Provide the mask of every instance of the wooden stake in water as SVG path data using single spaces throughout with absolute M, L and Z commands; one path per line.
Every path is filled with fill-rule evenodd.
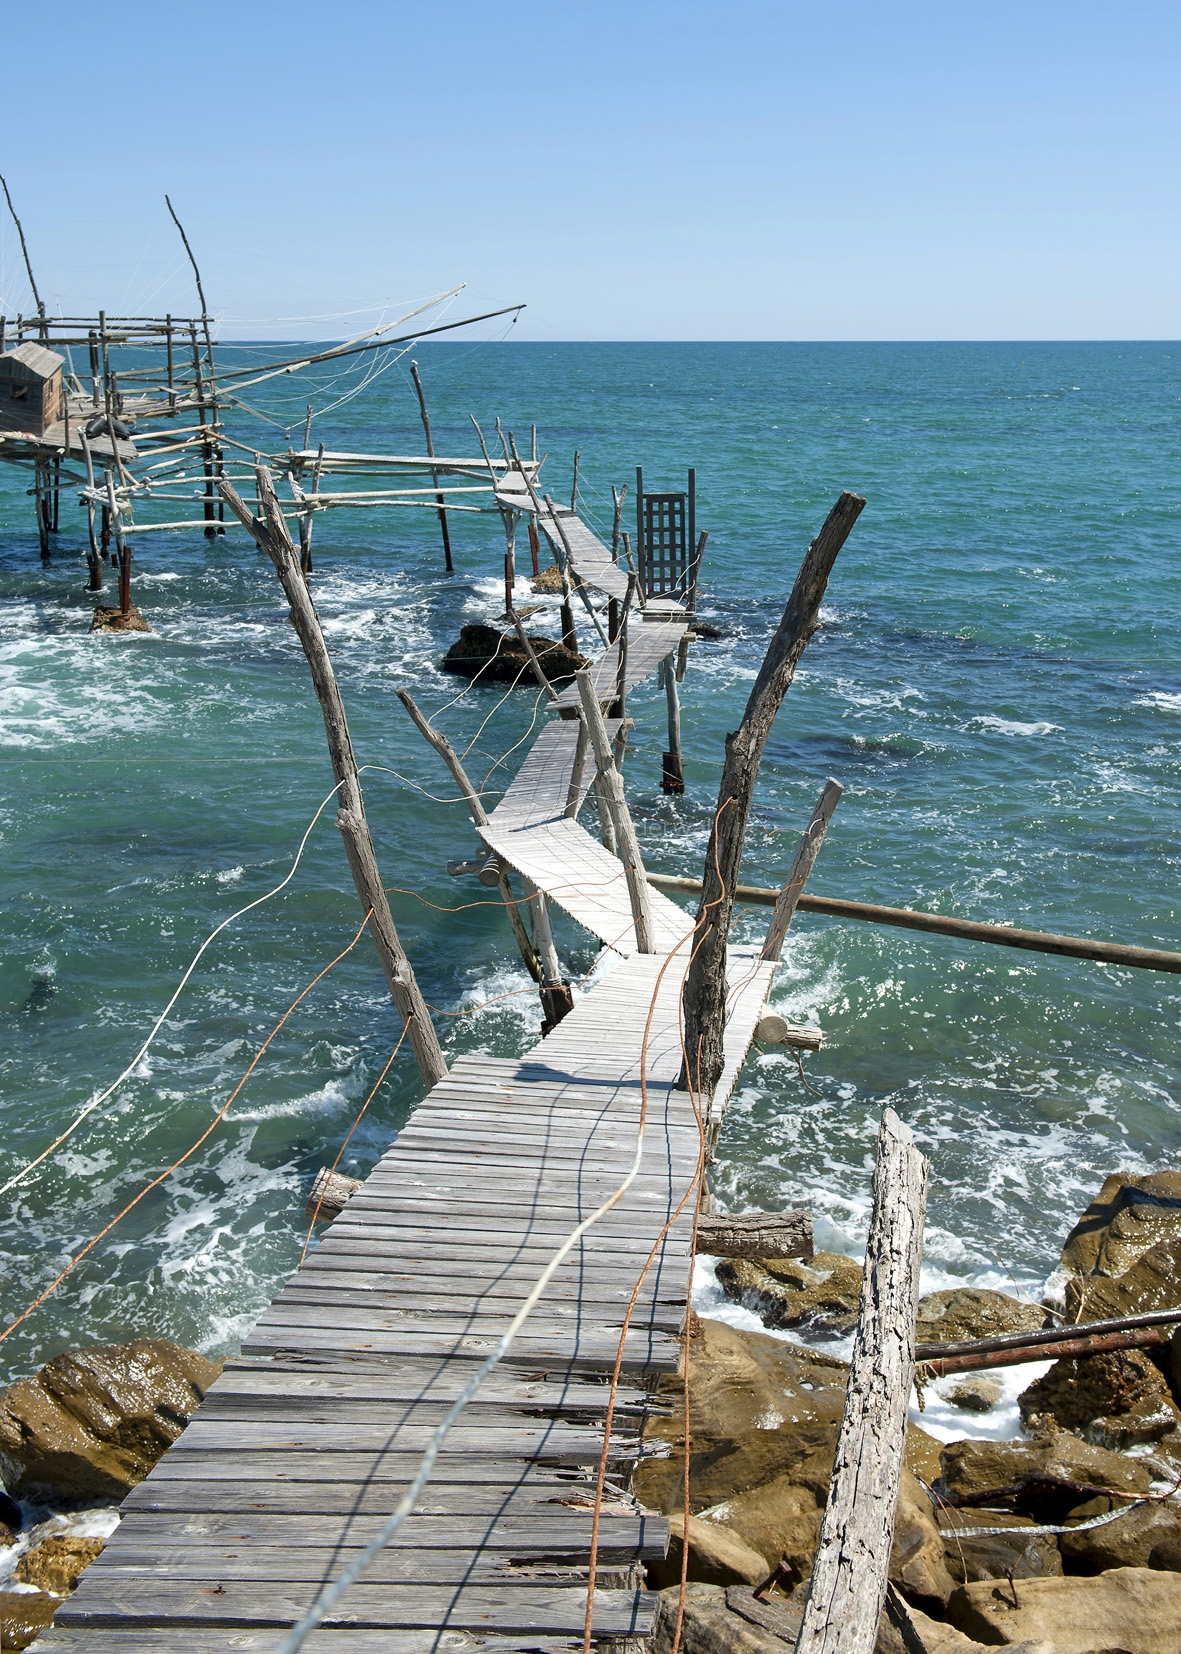
M 418 398 L 428 457 L 434 458 L 434 446 L 425 397 L 416 361 L 411 361 L 410 368 Z M 445 507 L 445 496 L 440 492 L 436 492 L 438 516 L 444 552 L 446 573 L 454 572 L 447 514 Z M 435 488 L 439 488 L 439 472 L 432 469 L 432 481 Z

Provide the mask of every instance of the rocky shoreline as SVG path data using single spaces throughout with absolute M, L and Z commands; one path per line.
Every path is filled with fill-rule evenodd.
M 1177 1654 L 1181 1647 L 1181 1335 L 1164 1345 L 1037 1364 L 1018 1398 L 1020 1425 L 1000 1440 L 1002 1383 L 989 1373 L 958 1375 L 922 1387 L 964 1419 L 963 1437 L 941 1441 L 917 1419 L 909 1425 L 890 1576 L 927 1654 L 967 1654 L 1001 1645 L 1028 1654 Z M 681 1376 L 662 1381 L 673 1406 L 645 1426 L 651 1452 L 636 1468 L 632 1489 L 644 1506 L 669 1514 L 673 1537 L 666 1561 L 648 1567 L 648 1586 L 663 1594 L 654 1654 L 669 1654 L 676 1625 L 683 1553 L 689 1576 L 681 1641 L 686 1654 L 782 1654 L 794 1644 L 828 1488 L 848 1369 L 831 1347 L 848 1336 L 856 1319 L 862 1272 L 853 1258 L 821 1253 L 809 1260 L 721 1260 L 715 1268 L 723 1292 L 763 1320 L 761 1333 L 692 1314 L 687 1343 L 689 1410 L 689 1520 L 684 1519 L 685 1439 Z M 0 1647 L 22 1650 L 34 1640 L 118 1523 L 118 1503 L 178 1437 L 221 1366 L 168 1340 L 145 1338 L 61 1354 L 0 1397 Z M 1181 1173 L 1110 1177 L 1069 1235 L 1044 1305 L 978 1287 L 931 1293 L 919 1303 L 918 1340 L 933 1345 L 1035 1330 L 1061 1316 L 1072 1323 L 1181 1305 Z M 883 1618 L 877 1654 L 903 1654 L 902 1634 Z

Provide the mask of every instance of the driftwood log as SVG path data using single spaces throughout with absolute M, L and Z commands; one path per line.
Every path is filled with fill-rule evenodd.
M 823 843 L 830 821 L 844 789 L 834 778 L 828 778 L 796 852 L 777 900 L 764 944 L 763 955 L 765 959 L 778 960 L 790 925 Z
M 768 1013 L 761 1018 L 755 1029 L 754 1039 L 757 1044 L 783 1044 L 800 1050 L 819 1051 L 824 1040 L 820 1030 L 804 1025 L 788 1024 L 786 1020 L 774 1013 Z
M 362 1180 L 354 1179 L 333 1171 L 326 1167 L 321 1167 L 315 1177 L 305 1211 L 306 1220 L 330 1222 L 342 1212 L 349 1199 L 363 1186 Z
M 806 1209 L 778 1213 L 758 1212 L 735 1215 L 718 1213 L 698 1218 L 695 1251 L 708 1256 L 735 1258 L 763 1258 L 778 1257 L 810 1260 L 814 1254 L 812 1216 Z
M 807 553 L 751 694 L 738 733 L 728 736 L 717 809 L 707 851 L 695 949 L 683 992 L 685 1048 L 690 1055 L 689 1071 L 682 1073 L 681 1084 L 711 1098 L 724 1069 L 723 1040 L 726 998 L 726 949 L 753 791 L 765 743 L 804 650 L 817 625 L 820 606 L 834 562 L 866 501 L 847 491 L 840 496 Z
M 855 1333 L 844 1412 L 838 1436 L 829 1496 L 820 1532 L 796 1654 L 873 1654 L 885 1597 L 905 1444 L 908 1403 L 913 1380 L 915 1333 L 925 1213 L 928 1162 L 915 1147 L 910 1129 L 887 1107 L 879 1131 L 873 1202 L 857 1328 Z
M 951 1356 L 931 1353 L 940 1346 L 925 1345 L 918 1357 L 923 1367 L 922 1380 L 943 1377 L 958 1373 L 1062 1359 L 1074 1359 L 1131 1348 L 1153 1348 L 1168 1345 L 1171 1333 L 1165 1328 L 1149 1326 L 1104 1334 L 1084 1333 L 1047 1342 L 1020 1345 L 997 1350 L 979 1350 Z
M 600 801 L 605 800 L 620 858 L 623 864 L 635 930 L 637 953 L 655 953 L 650 899 L 640 848 L 624 792 L 622 779 L 616 766 L 595 688 L 588 670 L 578 672 L 576 680 L 582 705 L 582 712 L 597 765 L 596 784 Z
M 340 809 L 337 818 L 360 903 L 369 916 L 369 927 L 395 1006 L 409 1025 L 408 1036 L 425 1084 L 432 1088 L 448 1071 L 428 1010 L 396 930 L 377 863 L 365 815 L 359 778 L 343 704 L 322 631 L 267 468 L 256 467 L 257 492 L 263 518 L 255 518 L 231 484 L 222 478 L 218 485 L 223 499 L 271 559 L 289 603 L 292 620 L 306 655 L 322 712 Z

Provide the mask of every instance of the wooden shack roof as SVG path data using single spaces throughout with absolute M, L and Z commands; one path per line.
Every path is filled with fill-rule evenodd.
M 30 342 L 0 355 L 0 371 L 9 370 L 6 376 L 12 378 L 46 380 L 64 366 L 64 358 L 42 345 Z M 14 373 L 10 370 L 14 367 L 25 370 Z

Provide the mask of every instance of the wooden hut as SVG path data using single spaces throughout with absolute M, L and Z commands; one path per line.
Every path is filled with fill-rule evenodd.
M 62 418 L 64 412 L 63 357 L 37 343 L 27 343 L 0 355 L 0 430 L 26 433 L 39 437 Z

